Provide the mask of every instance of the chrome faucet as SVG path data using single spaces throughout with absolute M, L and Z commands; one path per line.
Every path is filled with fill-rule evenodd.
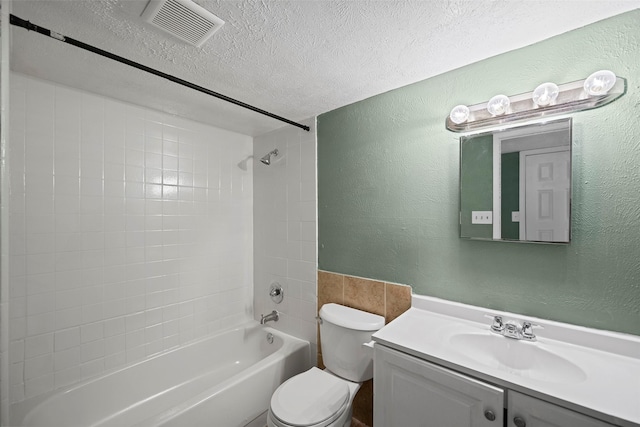
M 499 334 L 509 338 L 531 341 L 536 341 L 536 336 L 533 332 L 533 328 L 538 326 L 531 323 L 532 322 L 525 321 L 521 324 L 512 319 L 505 322 L 502 316 L 493 316 L 493 321 L 490 328 L 491 332 Z
M 265 315 L 261 315 L 260 324 L 263 325 L 267 323 L 269 321 L 276 321 L 276 323 L 279 319 L 279 315 L 278 311 L 274 310 L 269 314 Z

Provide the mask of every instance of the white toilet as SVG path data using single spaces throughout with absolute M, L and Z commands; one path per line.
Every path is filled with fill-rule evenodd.
M 373 359 L 372 347 L 365 345 L 370 342 L 372 334 L 384 326 L 385 322 L 384 317 L 332 303 L 323 305 L 320 310 L 320 335 L 323 359 L 326 369 L 322 370 L 315 367 L 284 382 L 272 395 L 267 422 L 269 427 L 349 427 L 351 422 L 353 398 L 363 382 L 373 377 Z

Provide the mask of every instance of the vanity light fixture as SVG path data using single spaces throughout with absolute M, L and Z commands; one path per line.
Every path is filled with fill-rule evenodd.
M 503 126 L 531 120 L 547 118 L 555 115 L 572 113 L 597 108 L 615 101 L 626 93 L 627 84 L 626 79 L 616 76 L 612 71 L 602 70 L 592 74 L 586 79 L 558 85 L 549 82 L 541 84 L 531 92 L 511 96 L 499 95 L 493 97 L 487 102 L 468 106 L 458 105 L 452 109 L 446 120 L 446 129 L 455 132 L 468 132 L 496 126 Z

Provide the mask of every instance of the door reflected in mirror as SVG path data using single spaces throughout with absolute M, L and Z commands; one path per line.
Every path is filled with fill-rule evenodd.
M 571 225 L 571 118 L 556 121 L 467 136 L 460 138 L 460 236 L 464 238 L 490 240 L 550 243 L 570 243 Z

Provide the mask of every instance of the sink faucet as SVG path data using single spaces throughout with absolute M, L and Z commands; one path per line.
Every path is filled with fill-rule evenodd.
M 536 341 L 536 336 L 533 332 L 534 325 L 531 322 L 525 321 L 521 324 L 513 320 L 504 321 L 502 316 L 493 316 L 493 321 L 490 328 L 491 332 L 499 334 L 514 339 L 532 341 Z
M 279 315 L 278 311 L 274 310 L 269 314 L 265 315 L 261 315 L 260 324 L 263 325 L 265 324 L 269 321 L 278 321 L 279 319 Z

